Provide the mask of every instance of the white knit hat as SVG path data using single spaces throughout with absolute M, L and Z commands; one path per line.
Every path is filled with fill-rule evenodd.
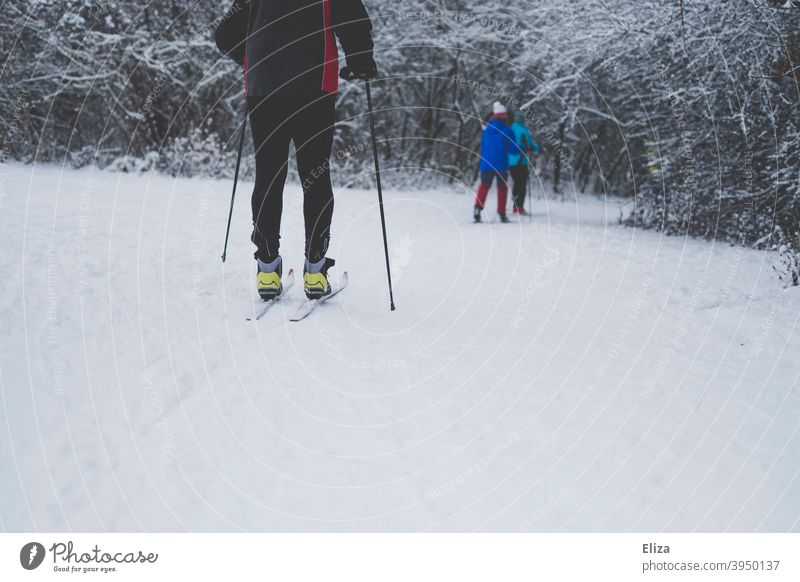
M 493 117 L 503 117 L 507 115 L 507 110 L 499 101 L 495 101 L 493 105 Z

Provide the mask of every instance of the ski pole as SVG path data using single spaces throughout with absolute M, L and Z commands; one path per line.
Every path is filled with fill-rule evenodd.
M 245 112 L 244 120 L 242 124 L 236 164 L 229 213 L 226 230 L 225 241 L 222 256 L 222 262 L 224 263 L 226 259 L 226 253 L 232 216 L 234 205 L 235 193 L 236 191 L 243 148 L 244 139 L 247 121 L 247 113 Z
M 375 130 L 372 104 L 369 80 L 365 79 L 368 112 L 374 161 L 380 214 L 387 273 L 391 311 L 395 310 L 390 268 L 386 227 L 380 175 L 377 145 L 375 135 Z

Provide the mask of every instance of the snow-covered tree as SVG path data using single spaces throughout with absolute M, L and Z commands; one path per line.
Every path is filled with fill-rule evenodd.
M 792 245 L 800 215 L 800 4 L 794 0 L 730 0 L 723 2 L 628 0 L 523 0 L 519 2 L 448 0 L 408 0 L 402 3 L 367 2 L 374 23 L 375 54 L 382 77 L 374 82 L 377 129 L 389 183 L 461 182 L 470 189 L 476 176 L 480 132 L 493 100 L 526 113 L 531 130 L 545 149 L 537 162 L 554 189 L 568 196 L 573 190 L 631 197 L 630 224 L 760 246 Z M 126 167 L 125 158 L 148 158 L 147 166 L 175 173 L 227 173 L 243 113 L 241 70 L 216 52 L 211 31 L 228 6 L 228 0 L 200 3 L 99 0 L 9 0 L 0 5 L 0 46 L 7 57 L 0 71 L 4 158 L 45 159 Z M 343 184 L 369 179 L 371 159 L 365 115 L 366 105 L 361 85 L 341 83 L 333 173 Z M 209 150 L 219 146 L 221 156 L 209 164 Z

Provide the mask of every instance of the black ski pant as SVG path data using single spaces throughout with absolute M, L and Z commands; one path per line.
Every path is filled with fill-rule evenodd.
M 294 143 L 298 170 L 304 194 L 305 249 L 306 259 L 310 262 L 316 262 L 324 258 L 328 248 L 334 200 L 329 171 L 334 128 L 335 95 L 321 92 L 315 95 L 280 94 L 263 97 L 249 97 L 247 101 L 255 151 L 256 173 L 255 187 L 252 196 L 252 211 L 254 228 L 251 239 L 257 248 L 254 257 L 268 263 L 278 257 L 284 185 L 287 175 L 290 142 Z
M 510 166 L 510 172 L 513 180 L 512 195 L 515 210 L 516 209 L 523 209 L 527 190 L 528 168 L 527 164 L 522 162 L 517 165 Z

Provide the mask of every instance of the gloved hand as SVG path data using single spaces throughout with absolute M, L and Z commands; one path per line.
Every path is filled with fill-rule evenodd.
M 343 80 L 352 81 L 356 79 L 363 80 L 371 79 L 377 77 L 377 66 L 371 54 L 363 54 L 347 58 L 347 65 L 341 69 L 339 75 Z

